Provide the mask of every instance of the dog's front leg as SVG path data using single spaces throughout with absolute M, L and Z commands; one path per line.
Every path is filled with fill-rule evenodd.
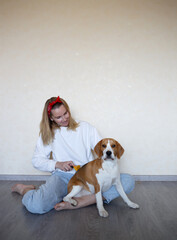
M 120 195 L 123 199 L 125 203 L 127 203 L 128 206 L 132 208 L 137 209 L 139 208 L 139 205 L 135 203 L 134 203 L 131 201 L 130 200 L 127 196 L 125 192 L 124 191 L 124 190 L 120 181 L 117 181 L 116 184 L 117 191 L 118 191 Z
M 102 195 L 100 190 L 98 193 L 97 191 L 96 195 L 95 193 L 97 206 L 99 213 L 99 215 L 102 217 L 108 217 L 108 212 L 104 209 Z
M 70 205 L 76 206 L 77 205 L 77 201 L 72 198 L 73 197 L 76 195 L 82 190 L 83 186 L 78 185 L 74 185 L 76 186 L 73 186 L 71 192 L 66 195 L 63 199 L 64 202 L 68 202 L 72 204 Z

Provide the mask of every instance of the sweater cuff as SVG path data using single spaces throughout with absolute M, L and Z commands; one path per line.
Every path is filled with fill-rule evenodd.
M 49 169 L 47 170 L 50 172 L 52 172 L 56 170 L 55 168 L 56 162 L 52 160 L 50 160 L 48 166 Z

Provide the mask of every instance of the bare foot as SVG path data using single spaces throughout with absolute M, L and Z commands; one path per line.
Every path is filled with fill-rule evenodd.
M 58 211 L 69 209 L 73 209 L 77 208 L 75 207 L 68 202 L 59 202 L 61 203 L 57 203 L 54 208 L 57 212 Z
M 16 185 L 12 186 L 11 190 L 12 192 L 16 192 L 20 194 L 20 195 L 24 195 L 27 191 L 32 190 L 34 190 L 36 187 L 34 185 L 30 185 L 18 184 L 14 184 Z
M 56 204 L 54 208 L 55 208 L 55 210 L 59 211 L 69 209 L 76 209 L 88 206 L 96 203 L 96 199 L 95 194 L 90 194 L 92 195 L 81 196 L 83 197 L 76 197 L 72 199 L 75 199 L 77 201 L 77 205 L 75 206 L 72 205 L 68 202 L 61 202 Z

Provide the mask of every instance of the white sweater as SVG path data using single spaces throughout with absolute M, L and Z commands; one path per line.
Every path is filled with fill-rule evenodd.
M 83 122 L 79 122 L 79 127 L 75 130 L 77 131 L 69 130 L 65 127 L 62 127 L 56 130 L 55 133 L 54 139 L 52 143 L 48 145 L 44 145 L 41 136 L 39 137 L 34 153 L 32 160 L 33 166 L 39 170 L 51 172 L 55 171 L 55 166 L 56 162 L 72 161 L 76 165 L 83 165 L 88 162 L 93 160 L 93 156 L 92 151 L 97 143 L 101 140 L 101 138 L 97 131 L 93 126 L 86 122 L 81 121 Z M 51 151 L 53 156 L 53 160 L 49 159 Z M 73 173 L 75 172 L 74 168 L 71 172 L 70 170 L 69 173 Z

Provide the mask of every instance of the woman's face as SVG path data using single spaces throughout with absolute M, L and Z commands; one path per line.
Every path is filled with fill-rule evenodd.
M 62 105 L 59 107 L 51 110 L 51 120 L 55 122 L 58 125 L 62 127 L 68 127 L 70 118 L 70 114 L 69 113 L 66 109 L 64 105 Z

